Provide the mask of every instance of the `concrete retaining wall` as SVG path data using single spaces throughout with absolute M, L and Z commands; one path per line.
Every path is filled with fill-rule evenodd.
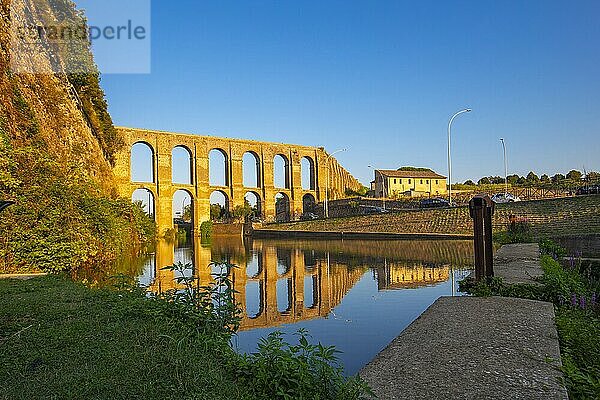
M 244 224 L 239 223 L 237 224 L 220 224 L 216 223 L 213 224 L 212 233 L 213 236 L 242 236 L 244 231 Z
M 264 229 L 297 231 L 358 232 L 373 232 L 418 234 L 422 233 L 472 235 L 472 223 L 467 206 L 458 208 L 403 211 L 394 213 L 324 220 L 310 221 L 282 224 L 266 225 Z M 493 221 L 495 232 L 506 230 L 511 215 L 526 218 L 531 225 L 533 233 L 540 237 L 545 236 L 552 237 L 579 234 L 600 233 L 600 196 L 585 196 L 579 197 L 531 201 L 497 205 Z

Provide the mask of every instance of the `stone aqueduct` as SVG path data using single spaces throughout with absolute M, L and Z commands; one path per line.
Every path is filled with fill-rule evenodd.
M 210 220 L 210 196 L 217 190 L 227 197 L 227 206 L 231 212 L 236 206 L 244 205 L 245 195 L 250 192 L 254 194 L 260 203 L 262 217 L 267 221 L 276 219 L 276 196 L 283 196 L 289 204 L 289 219 L 299 218 L 303 211 L 306 199 L 321 203 L 325 198 L 326 184 L 329 167 L 329 181 L 328 190 L 330 199 L 343 197 L 346 189 L 358 190 L 362 185 L 321 147 L 316 147 L 204 136 L 128 128 L 117 128 L 125 142 L 124 150 L 117 155 L 114 171 L 120 195 L 129 199 L 138 188 L 151 192 L 154 199 L 154 213 L 159 233 L 173 227 L 173 195 L 179 190 L 185 190 L 191 197 L 193 208 L 193 224 L 196 231 L 202 222 Z M 131 171 L 131 148 L 138 143 L 146 144 L 152 150 L 152 179 L 148 182 L 133 182 Z M 190 180 L 186 183 L 173 183 L 172 151 L 178 147 L 188 151 L 190 163 Z M 209 152 L 218 150 L 224 156 L 225 185 L 211 186 L 209 178 Z M 243 157 L 251 153 L 256 161 L 256 187 L 245 187 L 243 177 Z M 285 183 L 276 188 L 274 180 L 274 159 L 280 156 L 285 162 Z M 302 188 L 302 159 L 308 160 L 310 167 L 310 187 Z

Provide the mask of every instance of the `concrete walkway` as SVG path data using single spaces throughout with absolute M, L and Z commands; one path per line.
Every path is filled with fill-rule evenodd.
M 557 334 L 554 322 L 554 309 L 551 303 L 512 298 L 441 297 L 359 373 L 368 382 L 380 399 L 568 399 L 567 392 L 560 382 L 560 353 Z M 499 251 L 497 259 L 499 267 L 495 274 L 511 280 L 531 283 L 530 271 L 540 270 L 537 246 L 518 245 Z
M 504 283 L 511 284 L 523 283 L 530 284 L 540 284 L 535 280 L 543 275 L 539 260 L 539 245 L 537 244 L 511 244 L 502 246 L 496 253 L 494 259 L 494 275 L 502 278 Z

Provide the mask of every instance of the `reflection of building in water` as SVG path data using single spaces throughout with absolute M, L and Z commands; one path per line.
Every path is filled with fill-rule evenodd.
M 338 257 L 360 261 L 380 259 L 386 259 L 409 261 L 417 261 L 441 265 L 451 265 L 455 267 L 463 267 L 472 268 L 473 260 L 473 246 L 472 241 L 466 240 L 361 240 L 354 239 L 350 240 L 330 240 L 277 239 L 263 241 L 279 248 L 294 248 L 313 251 L 324 254 L 329 253 Z M 260 243 L 264 240 L 257 239 L 253 243 Z
M 243 312 L 241 324 L 242 330 L 274 326 L 327 316 L 342 300 L 350 290 L 373 265 L 378 265 L 375 272 L 379 290 L 408 288 L 431 285 L 449 280 L 449 263 L 440 263 L 441 255 L 450 254 L 443 245 L 425 243 L 419 244 L 436 256 L 436 261 L 417 262 L 399 261 L 397 256 L 390 262 L 383 258 L 395 253 L 403 243 L 389 249 L 390 255 L 385 247 L 378 250 L 385 254 L 382 258 L 370 248 L 367 255 L 361 256 L 361 245 L 348 248 L 328 247 L 325 242 L 312 246 L 294 246 L 289 243 L 256 240 L 245 244 L 238 240 L 216 242 L 212 247 L 204 247 L 196 240 L 192 249 L 174 249 L 172 244 L 162 242 L 157 245 L 156 258 L 156 278 L 150 287 L 151 291 L 164 291 L 178 288 L 175 273 L 160 269 L 177 261 L 188 262 L 193 260 L 194 268 L 189 270 L 190 276 L 194 271 L 200 280 L 200 284 L 204 285 L 211 281 L 213 270 L 209 266 L 212 260 L 219 261 L 225 260 L 238 266 L 230 272 L 236 296 L 236 300 Z M 433 265 L 445 265 L 440 268 Z
M 241 330 L 274 326 L 327 316 L 330 312 L 365 273 L 369 267 L 353 268 L 340 264 L 329 262 L 327 258 L 317 259 L 312 252 L 295 249 L 283 249 L 261 244 L 255 246 L 247 252 L 238 251 L 230 253 L 230 257 L 222 257 L 222 253 L 213 255 L 210 248 L 195 245 L 193 254 L 195 269 L 202 285 L 212 281 L 211 273 L 216 272 L 209 265 L 214 256 L 219 261 L 225 259 L 240 267 L 230 270 L 231 278 L 236 295 L 236 300 L 242 311 Z M 156 277 L 149 290 L 158 292 L 182 288 L 176 283 L 177 273 L 161 269 L 178 261 L 184 261 L 187 253 L 177 254 L 180 249 L 174 249 L 172 244 L 163 242 L 157 245 L 156 258 Z
M 414 288 L 445 282 L 450 278 L 450 266 L 439 267 L 423 264 L 413 264 L 393 262 L 389 262 L 384 266 L 377 268 L 377 282 L 379 290 Z
M 235 269 L 233 275 L 234 289 L 238 292 L 236 299 L 243 311 L 241 330 L 273 326 L 327 316 L 330 312 L 365 273 L 368 268 L 348 268 L 347 266 L 328 263 L 327 259 L 315 259 L 311 253 L 296 249 L 279 249 L 273 246 L 255 246 L 245 268 Z

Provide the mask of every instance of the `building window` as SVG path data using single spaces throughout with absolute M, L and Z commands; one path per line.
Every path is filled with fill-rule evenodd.
M 435 182 L 437 186 L 439 184 L 439 180 L 437 180 Z
M 398 183 L 397 182 L 396 178 L 395 180 L 394 178 L 394 184 Z
M 411 179 L 409 179 L 408 182 L 408 184 L 411 184 Z
M 429 184 L 429 180 L 426 180 L 426 184 Z
M 421 178 L 420 183 L 421 184 L 423 184 L 423 180 Z
M 402 179 L 401 180 L 400 178 L 399 183 L 402 184 Z

